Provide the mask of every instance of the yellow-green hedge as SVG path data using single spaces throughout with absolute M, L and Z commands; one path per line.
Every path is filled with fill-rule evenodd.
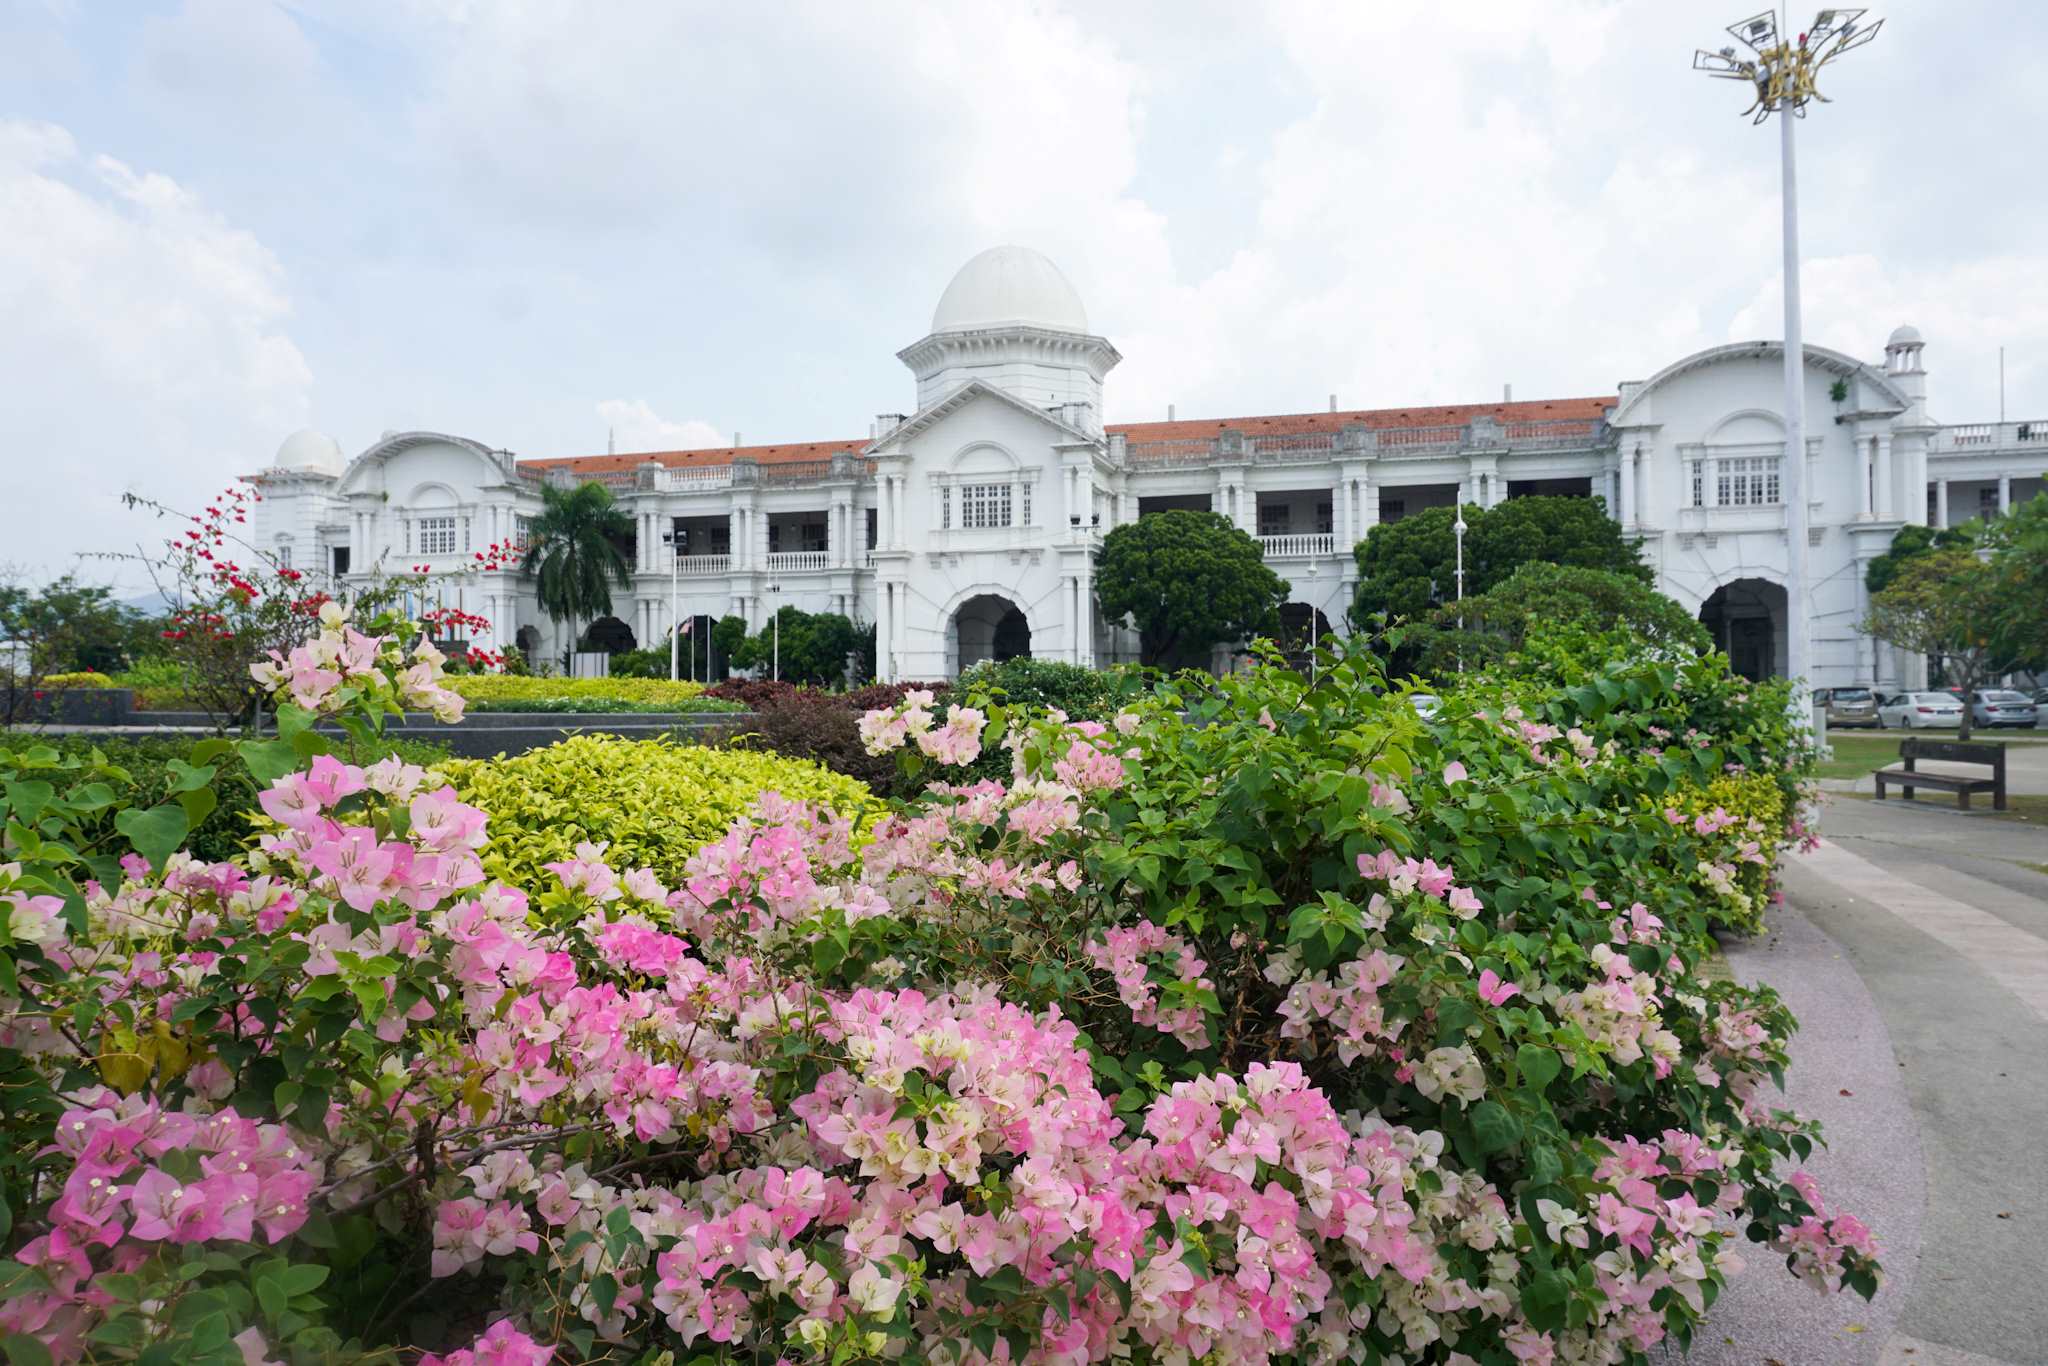
M 446 685 L 471 701 L 497 703 L 539 701 L 562 698 L 601 698 L 636 704 L 678 703 L 695 697 L 704 690 L 702 683 L 642 678 L 549 678 L 529 676 L 488 674 L 450 677 Z
M 489 875 L 532 890 L 553 885 L 545 863 L 567 859 L 579 841 L 609 841 L 614 868 L 652 867 L 670 886 L 679 883 L 684 863 L 697 849 L 721 836 L 764 790 L 821 804 L 866 826 L 881 814 L 882 804 L 865 784 L 807 761 L 775 755 L 592 734 L 576 736 L 520 755 L 489 760 L 449 760 L 437 766 L 463 797 L 488 813 L 491 842 L 483 854 Z
M 1735 878 L 1736 897 L 1723 898 L 1728 910 L 1721 920 L 1732 928 L 1752 933 L 1762 930 L 1771 892 L 1770 880 L 1787 828 L 1786 796 L 1774 775 L 1752 772 L 1724 775 L 1703 788 L 1694 786 L 1680 790 L 1677 806 L 1688 816 L 1699 816 L 1720 807 L 1738 820 L 1715 837 L 1734 849 L 1752 838 L 1757 841 L 1766 861 L 1762 865 L 1739 861 Z M 1711 884 L 1701 877 L 1702 889 L 1711 890 Z
M 108 675 L 95 671 L 81 671 L 47 675 L 42 681 L 45 688 L 52 690 L 71 689 L 106 689 L 114 686 L 113 681 Z

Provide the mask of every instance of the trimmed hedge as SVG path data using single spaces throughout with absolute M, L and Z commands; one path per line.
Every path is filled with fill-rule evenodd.
M 721 836 L 766 791 L 822 804 L 866 826 L 883 808 L 868 786 L 809 762 L 776 755 L 593 734 L 576 736 L 520 755 L 489 760 L 449 760 L 438 767 L 463 797 L 489 814 L 492 839 L 482 854 L 487 873 L 536 892 L 556 885 L 544 864 L 571 858 L 578 842 L 608 842 L 610 860 L 619 867 L 648 866 L 674 886 L 690 854 Z
M 536 705 L 553 701 L 598 699 L 637 706 L 658 705 L 667 710 L 700 695 L 705 689 L 698 682 L 640 678 L 551 678 L 499 674 L 450 676 L 444 685 L 482 709 L 500 708 L 517 703 L 517 709 L 545 709 Z

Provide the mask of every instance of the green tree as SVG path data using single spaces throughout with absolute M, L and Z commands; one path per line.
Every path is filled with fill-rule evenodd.
M 1969 548 L 1977 544 L 1981 526 L 1972 520 L 1955 527 L 1938 529 L 1922 525 L 1907 525 L 1895 534 L 1887 551 L 1873 559 L 1866 570 L 1866 589 L 1874 595 L 1885 590 L 1907 562 L 1932 550 Z
M 1258 541 L 1213 512 L 1174 510 L 1143 516 L 1136 523 L 1119 526 L 1105 536 L 1095 578 L 1101 610 L 1111 621 L 1129 618 L 1139 632 L 1144 662 L 1165 667 L 1200 666 L 1216 644 L 1247 639 L 1276 630 L 1289 586 L 1265 564 Z
M 542 511 L 532 520 L 522 573 L 536 582 L 539 605 L 557 625 L 587 623 L 611 613 L 611 585 L 630 586 L 630 570 L 618 545 L 633 534 L 632 518 L 617 506 L 609 489 L 599 483 L 583 483 L 567 490 L 544 484 Z
M 126 668 L 155 644 L 159 626 L 139 612 L 114 599 L 110 588 L 81 584 L 67 574 L 37 589 L 15 584 L 0 585 L 0 636 L 10 640 L 39 642 L 46 653 L 47 672 L 93 671 L 110 674 Z
M 1903 562 L 1885 590 L 1873 596 L 1863 630 L 1908 652 L 1940 657 L 1944 679 L 1968 693 L 2016 667 L 2012 644 L 1998 628 L 2001 587 L 1998 569 L 1970 549 L 1929 549 Z M 1959 739 L 1969 738 L 1970 712 L 1966 703 L 1959 724 Z
M 1464 665 L 1507 663 L 1520 658 L 1535 666 L 1575 658 L 1585 663 L 1627 660 L 1648 653 L 1662 657 L 1706 653 L 1714 647 L 1710 635 L 1693 613 L 1633 575 L 1538 561 L 1524 564 L 1490 590 L 1438 609 L 1420 634 L 1409 639 L 1420 650 L 1422 672 L 1439 675 Z
M 783 605 L 760 631 L 743 637 L 732 649 L 733 664 L 745 668 L 760 667 L 765 674 L 775 669 L 779 657 L 779 678 L 790 682 L 830 688 L 840 686 L 845 679 L 848 655 L 860 648 L 860 634 L 848 617 L 837 613 L 808 613 L 792 605 Z M 780 639 L 775 638 L 779 623 Z
M 2005 652 L 2016 661 L 2016 667 L 2039 673 L 2048 670 L 2048 492 L 2015 507 L 1986 526 L 1983 541 L 1990 552 L 1989 563 L 1995 585 L 1990 604 L 1994 630 Z
M 1468 598 L 1489 592 L 1527 564 L 1542 563 L 1602 571 L 1648 584 L 1653 578 L 1638 549 L 1595 499 L 1565 496 L 1534 496 L 1508 500 L 1489 510 L 1468 504 L 1464 509 L 1467 531 L 1464 548 L 1465 594 Z M 1354 550 L 1360 578 L 1352 606 L 1353 618 L 1362 622 L 1378 614 L 1414 621 L 1457 598 L 1456 508 L 1432 508 L 1400 520 L 1375 526 Z

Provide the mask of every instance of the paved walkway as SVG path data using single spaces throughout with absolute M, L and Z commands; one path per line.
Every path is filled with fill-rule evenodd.
M 1926 807 L 1844 801 L 1830 804 L 1822 847 L 1786 870 L 1787 901 L 1764 936 L 1729 947 L 1735 974 L 1776 985 L 1799 1016 L 1787 1101 L 1823 1121 L 1835 1144 L 1808 1163 L 1826 1194 L 1871 1224 L 1885 1249 L 1888 1281 L 1869 1305 L 1853 1295 L 1824 1300 L 1792 1281 L 1761 1248 L 1713 1311 L 1689 1361 L 1731 1365 L 2001 1366 L 2048 1362 L 2048 877 L 2026 865 L 2048 865 L 2048 830 Z

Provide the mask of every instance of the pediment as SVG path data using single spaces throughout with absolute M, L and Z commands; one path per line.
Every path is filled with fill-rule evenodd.
M 1101 447 L 1101 438 L 1064 421 L 1051 412 L 1028 403 L 1003 390 L 980 380 L 970 380 L 906 419 L 890 432 L 870 445 L 865 454 L 879 456 L 901 452 L 915 439 L 978 404 L 991 403 L 1028 416 L 1047 428 L 1050 440 L 1055 444 L 1073 444 Z

